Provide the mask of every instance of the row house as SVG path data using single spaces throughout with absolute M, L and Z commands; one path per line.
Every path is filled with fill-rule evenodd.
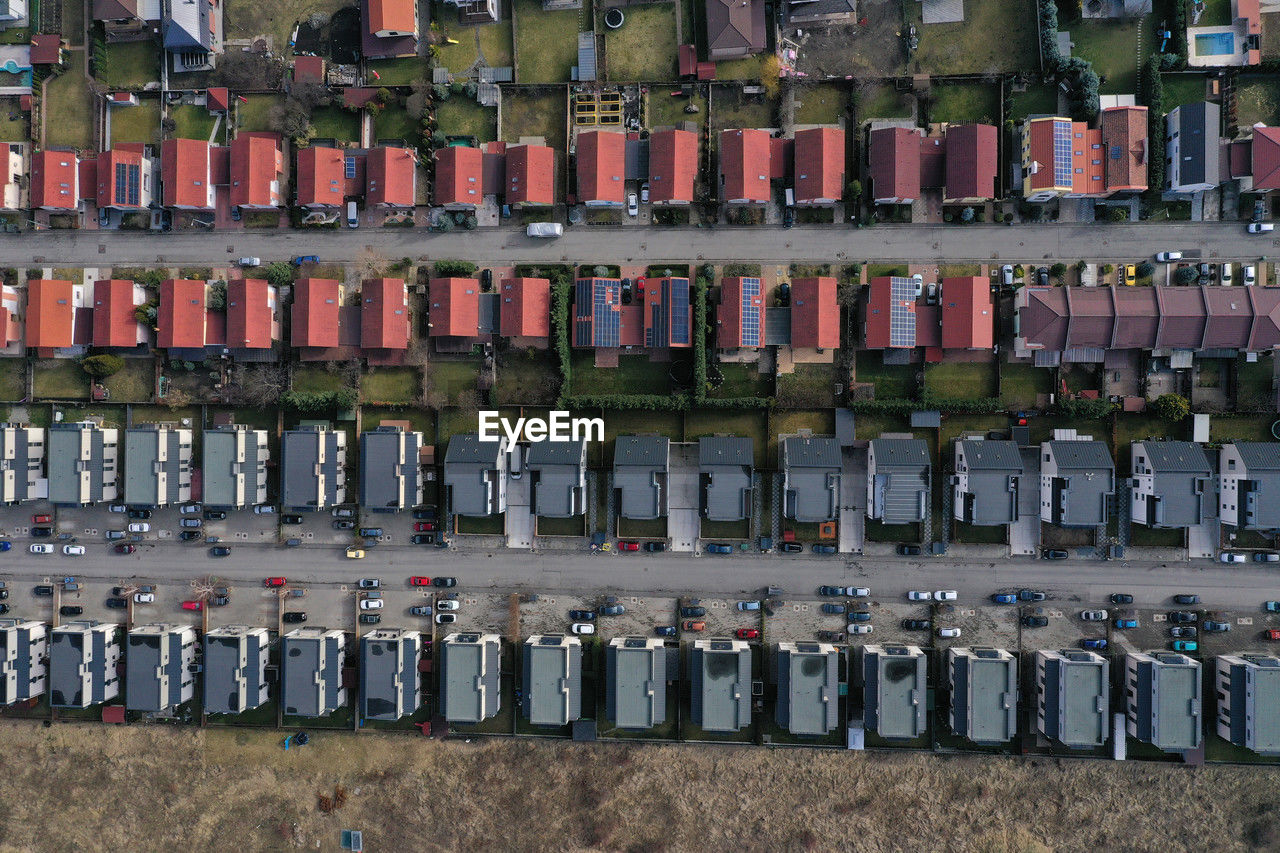
M 1029 202 L 1041 202 L 1056 198 L 1106 198 L 1120 193 L 1133 194 L 1147 190 L 1147 153 L 1148 111 L 1146 106 L 1117 106 L 1101 110 L 1097 128 L 1064 117 L 1042 116 L 1029 119 L 1023 129 L 1021 161 L 1023 177 L 1022 194 Z
M 521 208 L 550 206 L 554 203 L 555 157 L 553 149 L 541 144 L 508 145 L 502 142 L 490 142 L 479 148 L 466 146 L 449 146 L 435 151 L 434 203 L 450 210 L 473 210 L 483 203 L 484 197 L 502 194 L 504 203 Z
M 772 180 L 789 180 L 793 183 L 794 203 L 798 206 L 828 206 L 839 202 L 843 195 L 845 179 L 845 132 L 839 127 L 814 127 L 796 131 L 792 140 L 773 138 L 768 131 L 757 129 L 728 129 L 720 134 L 719 196 L 721 201 L 733 205 L 767 203 L 772 197 Z
M 997 128 L 988 124 L 947 125 L 940 136 L 928 136 L 918 127 L 878 127 L 869 132 L 869 160 L 870 192 L 876 204 L 909 204 L 920 198 L 924 190 L 941 190 L 944 203 L 962 204 L 980 203 L 997 197 L 997 175 L 999 166 Z

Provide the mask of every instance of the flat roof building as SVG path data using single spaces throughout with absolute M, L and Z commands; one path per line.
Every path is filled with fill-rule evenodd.
M 544 441 L 532 443 L 526 452 L 525 467 L 529 470 L 531 499 L 535 515 L 550 518 L 569 518 L 586 512 L 586 442 L 580 439 L 565 441 Z
M 401 510 L 423 504 L 423 480 L 420 463 L 420 456 L 423 445 L 423 433 L 384 424 L 371 431 L 364 431 L 360 437 L 360 506 L 372 510 Z
M 14 504 L 48 497 L 48 480 L 44 477 L 45 449 L 45 432 L 43 428 L 23 425 L 3 424 L 0 428 L 0 503 Z
M 281 440 L 281 504 L 285 509 L 316 511 L 327 509 L 346 502 L 346 433 L 328 426 L 304 425 L 284 433 Z
M 1244 652 L 1231 655 L 1220 655 L 1216 658 L 1217 734 L 1224 739 L 1261 755 L 1273 756 L 1280 755 L 1280 657 L 1270 654 Z
M 14 618 L 0 619 L 0 706 L 8 705 L 42 696 L 47 688 L 47 675 L 48 639 L 46 623 Z
M 447 491 L 449 511 L 455 515 L 479 517 L 502 514 L 507 509 L 507 440 L 504 436 L 493 442 L 482 442 L 477 433 L 451 436 L 445 457 L 444 468 L 444 483 Z
M 135 627 L 129 631 L 126 676 L 126 705 L 127 709 L 153 713 L 170 710 L 193 698 L 195 678 L 191 665 L 195 663 L 196 633 L 194 627 L 168 624 L 149 624 Z
M 281 642 L 282 694 L 285 715 L 311 718 L 326 716 L 347 704 L 347 691 L 343 685 L 342 674 L 346 656 L 346 636 L 343 631 L 316 626 L 299 628 L 284 635 Z
M 497 634 L 455 633 L 444 638 L 440 688 L 443 693 L 441 704 L 445 719 L 452 723 L 476 724 L 496 715 L 501 707 L 500 667 L 501 663 L 501 639 Z
M 793 735 L 826 736 L 838 726 L 839 682 L 839 653 L 835 646 L 827 643 L 807 643 L 782 642 L 778 644 L 776 654 L 777 699 L 775 706 L 775 719 L 778 725 L 785 728 Z
M 976 526 L 997 526 L 1015 523 L 1018 519 L 1019 491 L 1023 484 L 1024 472 L 1020 451 L 1016 442 L 1007 440 L 978 440 L 966 439 L 956 441 L 954 450 L 953 501 L 954 519 Z
M 580 639 L 573 635 L 535 635 L 528 638 L 523 647 L 522 712 L 531 724 L 541 726 L 564 726 L 580 718 L 582 697 L 582 651 Z
M 606 719 L 613 721 L 617 728 L 640 730 L 662 725 L 666 720 L 667 654 L 662 638 L 654 637 L 614 637 L 606 648 Z
M 236 714 L 256 709 L 268 701 L 269 691 L 266 670 L 269 659 L 270 636 L 267 628 L 246 626 L 221 626 L 210 630 L 204 636 L 204 680 L 202 701 L 205 713 L 222 714 Z
M 746 641 L 732 639 L 696 639 L 690 649 L 689 665 L 691 716 L 693 723 L 706 731 L 719 732 L 737 732 L 751 724 L 752 649 Z
M 1217 517 L 1218 500 L 1216 475 L 1203 448 L 1194 442 L 1161 440 L 1133 442 L 1131 446 L 1131 522 L 1154 528 L 1181 529 L 1198 525 L 1209 519 Z
M 1057 741 L 1070 748 L 1093 748 L 1103 745 L 1108 738 L 1110 723 L 1110 681 L 1109 660 L 1094 652 L 1068 649 L 1059 651 L 1039 650 L 1035 656 L 1036 674 L 1037 727 L 1044 736 Z
M 831 521 L 837 517 L 839 509 L 839 496 L 842 465 L 840 450 L 834 437 L 790 436 L 781 441 L 781 464 L 784 473 L 785 517 L 804 523 Z
M 1017 733 L 1018 678 L 1016 657 L 1004 649 L 966 647 L 947 649 L 948 679 L 951 693 L 950 724 L 953 732 L 979 744 L 1000 744 L 1011 740 Z
M 867 465 L 867 516 L 887 524 L 905 524 L 922 522 L 929 512 L 932 468 L 927 444 L 923 440 L 879 438 L 870 442 Z
M 133 505 L 148 507 L 163 507 L 191 501 L 193 441 L 193 430 L 169 424 L 149 423 L 126 429 L 125 476 L 125 500 Z
M 928 664 L 926 655 L 917 645 L 873 645 L 862 647 L 864 727 L 882 738 L 892 740 L 920 738 L 927 733 L 927 678 Z
M 361 714 L 364 719 L 392 721 L 414 714 L 420 705 L 420 678 L 418 663 L 421 653 L 421 634 L 417 631 L 398 628 L 380 628 L 361 636 L 360 691 Z
M 732 436 L 714 436 L 699 438 L 699 490 L 701 515 L 711 521 L 740 521 L 751 516 L 753 508 L 753 443 L 751 438 Z
M 1106 445 L 1087 436 L 1047 441 L 1041 444 L 1040 501 L 1040 520 L 1066 527 L 1093 527 L 1107 523 L 1108 503 L 1115 490 L 1115 471 L 1110 452 Z
M 615 443 L 614 468 L 614 488 L 618 493 L 618 513 L 623 519 L 650 520 L 666 516 L 668 503 L 669 439 L 661 436 L 618 436 Z
M 204 431 L 203 438 L 202 497 L 204 506 L 229 509 L 239 509 L 267 502 L 267 466 L 270 458 L 267 431 L 254 429 L 242 424 L 223 424 Z
M 118 429 L 104 428 L 94 422 L 63 423 L 51 424 L 48 434 L 48 453 L 49 501 L 58 506 L 83 506 L 116 499 L 118 495 Z
M 86 708 L 115 698 L 119 693 L 120 687 L 117 666 L 120 656 L 120 644 L 117 637 L 118 626 L 114 624 L 100 624 L 94 621 L 82 621 L 63 624 L 52 629 L 49 653 L 49 675 L 50 705 L 55 708 Z
M 1162 651 L 1132 652 L 1125 655 L 1126 726 L 1128 735 L 1168 752 L 1179 752 L 1196 749 L 1202 741 L 1202 675 L 1200 662 L 1182 654 Z

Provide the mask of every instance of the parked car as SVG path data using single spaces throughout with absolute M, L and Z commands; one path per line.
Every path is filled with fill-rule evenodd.
M 920 591 L 912 590 L 907 593 L 908 599 L 912 601 L 932 601 L 933 593 L 929 591 Z
M 456 611 L 460 609 L 460 603 L 454 599 L 439 599 L 436 604 L 437 610 L 444 611 Z
M 436 624 L 451 624 L 456 623 L 457 618 L 456 614 L 450 613 L 437 613 L 435 620 Z
M 424 534 L 412 534 L 410 538 L 411 543 L 417 545 L 428 545 L 435 544 L 435 533 L 426 533 Z
M 1124 284 L 1127 286 L 1135 286 L 1137 282 L 1136 264 L 1126 264 L 1124 267 Z
M 835 545 L 824 543 L 814 543 L 811 547 L 811 551 L 816 554 L 832 555 L 837 553 L 837 549 Z
M 677 636 L 677 628 L 674 626 L 655 626 L 654 632 L 656 636 Z
M 331 522 L 331 528 L 338 530 L 351 530 L 355 529 L 356 525 L 355 521 L 338 519 Z
M 759 629 L 753 628 L 740 628 L 735 631 L 735 637 L 738 639 L 757 639 L 760 635 Z
M 821 610 L 823 613 L 837 615 L 843 615 L 846 609 L 843 604 L 827 603 L 821 604 Z
M 224 520 L 228 517 L 226 511 L 214 510 L 207 510 L 202 513 L 205 520 Z
M 414 510 L 412 518 L 422 520 L 435 520 L 437 517 L 437 509 L 434 507 L 425 507 Z
M 32 524 L 52 524 L 52 516 L 48 514 L 37 514 L 32 516 Z
M 128 607 L 126 599 L 116 597 L 108 597 L 105 601 L 105 607 L 113 609 L 123 609 Z
M 1133 595 L 1124 593 L 1114 593 L 1109 596 L 1110 603 L 1117 605 L 1131 604 L 1135 601 Z
M 231 548 L 224 546 L 214 546 L 209 549 L 209 555 L 212 557 L 228 557 L 231 553 Z
M 852 635 L 864 635 L 871 634 L 874 629 L 872 625 L 866 624 L 858 624 L 850 623 L 847 627 L 848 633 Z
M 1168 619 L 1171 623 L 1178 624 L 1189 624 L 1199 622 L 1199 617 L 1197 613 L 1188 611 L 1173 611 L 1168 614 Z
M 935 600 L 940 602 L 947 601 L 956 601 L 958 596 L 957 591 L 953 590 L 939 590 L 934 593 Z
M 127 527 L 128 532 L 133 533 L 145 533 L 150 532 L 151 528 L 149 524 L 142 522 L 129 523 Z
M 1280 612 L 1280 601 L 1268 601 L 1264 603 L 1264 609 L 1268 612 Z
M 228 605 L 230 600 L 228 596 L 222 595 L 214 595 L 209 598 L 209 602 L 210 606 L 224 606 Z
M 1058 549 L 1042 549 L 1042 558 L 1049 560 L 1063 560 L 1068 559 L 1068 553 L 1066 550 Z
M 264 504 L 255 506 L 253 510 L 255 514 L 263 515 L 276 514 L 276 506 Z
M 422 576 L 411 576 L 408 583 L 412 586 L 432 586 L 432 580 L 430 577 Z
M 1233 280 L 1232 264 L 1228 263 L 1222 263 L 1220 270 L 1220 276 L 1219 281 L 1222 286 L 1232 286 Z
M 581 622 L 592 621 L 596 621 L 596 612 L 589 610 L 574 609 L 569 611 L 568 615 L 571 621 Z
M 753 601 L 741 601 L 737 602 L 736 609 L 739 611 L 759 611 L 761 606 L 759 601 L 751 600 Z
M 379 614 L 367 613 L 361 613 L 358 618 L 358 622 L 361 624 L 379 624 L 381 620 L 381 616 Z
M 202 519 L 198 518 L 182 518 L 179 525 L 183 528 L 192 529 L 202 528 Z
M 150 604 L 155 602 L 155 594 L 151 592 L 136 592 L 133 597 L 136 604 Z
M 64 605 L 59 608 L 59 614 L 62 616 L 78 616 L 83 614 L 83 607 L 78 605 Z
M 201 540 L 203 537 L 202 531 L 189 530 L 184 530 L 179 532 L 179 540 L 186 542 Z
M 576 635 L 591 635 L 595 633 L 595 625 L 590 623 L 575 623 L 570 626 L 571 632 Z M 449 617 L 448 621 L 454 621 L 454 614 L 441 614 Z M 442 619 L 438 615 L 437 619 L 438 623 Z
M 1196 605 L 1200 603 L 1200 597 L 1196 594 L 1177 594 L 1173 596 L 1174 602 L 1179 605 L 1188 606 Z
M 182 609 L 192 611 L 201 611 L 203 608 L 203 602 L 194 600 L 189 600 L 181 602 Z
M 801 544 L 792 542 L 785 542 L 780 544 L 779 549 L 783 553 L 803 553 L 803 547 Z
M 648 181 L 641 184 L 640 199 L 641 203 L 649 203 L 649 193 L 650 189 Z
M 720 543 L 713 543 L 706 546 L 706 552 L 713 554 L 730 554 L 734 551 L 731 545 Z
M 256 267 L 261 265 L 261 260 L 259 257 L 247 256 L 238 259 L 237 264 L 243 267 Z
M 936 630 L 936 635 L 940 638 L 959 638 L 961 635 L 961 629 L 954 627 L 941 627 Z
M 1193 652 L 1198 651 L 1198 643 L 1193 640 L 1176 640 L 1171 643 L 1172 650 L 1182 652 Z
M 1265 222 L 1253 222 L 1248 224 L 1247 229 L 1247 233 L 1251 234 L 1268 233 L 1272 232 L 1274 229 L 1274 224 Z
M 365 551 L 361 549 L 353 547 L 348 547 L 344 552 L 347 559 L 365 559 Z
M 1007 605 L 1016 604 L 1018 600 L 1016 593 L 997 593 L 990 596 L 992 603 L 996 604 Z
M 817 632 L 817 636 L 820 641 L 833 642 L 845 642 L 848 633 L 842 631 L 835 631 L 821 630 Z
M 1250 264 L 1243 267 L 1243 284 L 1246 286 L 1252 286 L 1256 284 L 1256 269 L 1254 265 Z
M 54 547 L 49 544 L 33 544 L 29 546 L 29 552 L 33 554 L 54 554 Z
M 1027 615 L 1022 618 L 1021 622 L 1024 627 L 1031 628 L 1042 628 L 1048 626 L 1048 620 L 1046 617 L 1037 615 Z
M 50 597 L 54 595 L 54 587 L 51 585 L 36 585 L 33 589 L 33 595 L 40 597 Z
M 1252 559 L 1256 562 L 1280 562 L 1280 554 L 1273 552 L 1255 552 Z
M 903 630 L 922 630 L 926 631 L 931 630 L 932 624 L 929 620 L 911 619 L 903 619 L 900 624 Z
M 1108 614 L 1106 610 L 1085 610 L 1080 613 L 1080 618 L 1084 621 L 1099 622 L 1107 620 Z
M 432 522 L 415 522 L 412 529 L 416 532 L 430 532 L 435 530 L 435 524 Z
M 336 507 L 331 510 L 331 516 L 335 518 L 356 518 L 356 512 L 354 509 L 347 507 Z
M 303 623 L 307 621 L 307 614 L 303 611 L 287 611 L 282 614 L 282 621 L 287 624 Z
M 359 588 L 364 589 L 377 589 L 381 587 L 381 582 L 379 578 L 361 578 L 358 583 Z
M 1119 630 L 1135 629 L 1139 627 L 1138 620 L 1133 618 L 1116 618 L 1113 622 L 1114 627 Z
M 432 579 L 432 585 L 436 587 L 447 588 L 456 586 L 457 582 L 456 578 L 445 576 L 438 576 Z
M 320 263 L 320 258 L 316 255 L 306 255 L 302 256 L 297 256 L 291 260 L 292 265 L 296 266 L 300 266 L 306 263 Z
M 287 582 L 286 577 L 277 576 L 273 577 L 269 577 L 264 580 L 264 586 L 269 588 L 286 586 Z
M 644 543 L 643 547 L 646 552 L 655 553 L 665 552 L 666 548 L 666 543 L 661 541 L 651 541 Z
M 1096 651 L 1105 650 L 1108 645 L 1108 640 L 1101 638 L 1088 638 L 1080 640 L 1080 644 L 1083 649 Z
M 292 514 L 281 515 L 281 523 L 285 525 L 298 525 L 303 524 L 303 516 Z
M 374 538 L 379 538 L 383 536 L 383 529 L 379 527 L 366 527 L 364 528 L 360 528 L 358 532 L 361 537 Z
M 617 547 L 619 551 L 628 552 L 635 552 L 640 550 L 640 544 L 635 541 L 624 541 L 618 541 Z
M 198 503 L 193 503 L 189 504 L 186 504 L 180 507 L 179 510 L 180 515 L 193 515 L 200 514 L 202 509 L 202 505 Z
M 1028 602 L 1038 602 L 1045 601 L 1047 597 L 1045 593 L 1041 591 L 1028 589 L 1019 590 L 1018 596 L 1020 601 Z
M 1221 621 L 1209 620 L 1204 620 L 1201 624 L 1201 629 L 1207 633 L 1220 633 L 1230 631 L 1231 627 L 1229 623 Z
M 615 616 L 622 615 L 625 611 L 625 607 L 620 604 L 614 603 L 602 605 L 598 610 L 598 614 L 601 616 Z
M 382 609 L 384 605 L 383 600 L 377 599 L 365 598 L 360 601 L 359 606 L 361 610 L 369 610 Z M 443 602 L 437 604 L 438 610 Z
M 638 216 L 638 206 L 637 195 L 634 193 L 629 193 L 627 199 L 627 216 L 634 217 Z
M 129 509 L 127 513 L 127 518 L 138 520 L 147 520 L 151 519 L 153 514 L 151 510 L 147 509 Z
M 1037 284 L 1042 287 L 1046 287 L 1050 286 L 1050 276 L 1048 268 L 1041 266 L 1036 271 Z
M 705 622 L 696 620 L 685 620 L 681 626 L 682 630 L 692 632 L 701 632 L 705 630 L 706 624 Z
M 920 545 L 912 544 L 899 544 L 896 548 L 897 554 L 901 556 L 920 556 L 922 553 L 922 549 Z
M 1183 256 L 1183 253 L 1179 251 L 1162 251 L 1154 254 L 1154 259 L 1158 262 L 1166 263 L 1181 260 Z
M 687 618 L 697 618 L 704 617 L 706 613 L 706 608 L 699 606 L 686 606 L 680 608 L 680 616 Z
M 433 609 L 431 605 L 416 605 L 409 608 L 409 614 L 416 616 L 431 616 L 433 612 Z
M 65 556 L 83 556 L 86 552 L 85 546 L 79 545 L 69 545 L 64 545 L 62 551 Z
M 871 621 L 872 615 L 870 611 L 862 610 L 849 610 L 847 614 L 847 619 L 852 622 L 866 622 Z
M 31 536 L 37 538 L 44 538 L 51 537 L 53 533 L 52 527 L 33 527 L 30 531 Z
M 128 510 L 125 504 L 118 503 L 108 504 L 108 511 L 112 513 L 124 513 Z

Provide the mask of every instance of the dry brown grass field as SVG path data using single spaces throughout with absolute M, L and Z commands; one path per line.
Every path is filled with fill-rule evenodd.
M 276 732 L 58 725 L 0 724 L 0 851 L 85 850 L 338 850 L 341 828 L 363 829 L 366 851 L 797 850 L 929 851 L 1167 850 L 1173 839 L 1219 851 L 1278 849 L 1280 841 L 1280 772 L 1262 768 L 1195 769 L 1178 766 L 847 753 L 797 749 L 577 745 L 526 741 L 447 742 L 373 734 L 314 734 L 311 745 L 283 752 Z M 344 805 L 327 815 L 318 808 L 320 794 L 332 796 L 336 786 L 345 789 Z

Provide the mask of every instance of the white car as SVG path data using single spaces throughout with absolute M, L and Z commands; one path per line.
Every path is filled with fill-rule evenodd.
M 628 195 L 627 202 L 627 212 L 629 216 L 634 217 L 638 216 L 638 205 L 637 196 L 634 192 Z
M 272 505 L 259 505 L 254 507 L 254 513 L 259 515 L 266 514 L 274 514 L 276 511 L 276 507 Z
M 146 593 L 140 592 L 134 594 L 134 602 L 138 604 L 147 604 L 156 602 L 154 593 Z
M 957 598 L 957 591 L 953 590 L 942 590 L 934 592 L 934 596 L 935 600 L 940 601 L 955 601 Z
M 246 267 L 256 267 L 261 265 L 261 260 L 259 257 L 247 256 L 245 257 L 241 257 L 237 262 L 239 266 Z
M 384 602 L 380 599 L 367 599 L 367 598 L 360 601 L 360 610 L 378 610 L 383 608 Z
M 203 508 L 201 504 L 187 504 L 180 507 L 180 515 L 197 515 L 201 513 Z
M 1274 223 L 1256 222 L 1248 224 L 1247 232 L 1251 234 L 1266 233 L 1272 232 L 1274 229 Z
M 929 591 L 918 591 L 915 590 L 907 592 L 907 596 L 910 601 L 931 601 L 933 598 L 933 593 Z
M 80 545 L 65 545 L 62 550 L 64 555 L 69 556 L 81 556 L 85 555 L 86 551 L 85 547 Z
M 1081 620 L 1085 621 L 1102 622 L 1108 619 L 1108 610 L 1087 610 L 1080 613 Z
M 845 587 L 845 595 L 848 597 L 854 597 L 859 598 L 868 597 L 871 595 L 869 588 L 857 587 Z
M 143 522 L 134 522 L 129 524 L 128 525 L 127 530 L 131 533 L 143 533 L 150 532 L 151 528 L 150 524 Z
M 941 638 L 959 638 L 961 635 L 961 629 L 949 627 L 941 627 L 937 629 L 937 636 Z
M 595 625 L 590 623 L 573 623 L 571 626 L 572 633 L 579 635 L 591 635 L 595 633 Z
M 1222 552 L 1219 558 L 1222 563 L 1246 563 L 1246 558 L 1244 554 L 1240 554 L 1227 552 Z
M 1233 278 L 1232 265 L 1229 263 L 1222 263 L 1220 271 L 1220 284 L 1223 286 L 1231 286 L 1233 283 Z
M 436 604 L 437 609 L 443 611 L 455 611 L 459 609 L 459 602 L 451 599 L 440 599 Z
M 32 544 L 29 548 L 29 552 L 33 554 L 54 554 L 54 546 L 47 544 Z
M 849 623 L 847 626 L 848 633 L 852 635 L 865 635 L 873 633 L 873 626 L 862 623 Z
M 1246 286 L 1252 286 L 1256 284 L 1256 269 L 1254 265 L 1245 265 L 1243 272 L 1243 284 Z
M 1179 251 L 1165 251 L 1157 253 L 1154 257 L 1157 262 L 1169 262 L 1181 260 L 1184 255 Z

